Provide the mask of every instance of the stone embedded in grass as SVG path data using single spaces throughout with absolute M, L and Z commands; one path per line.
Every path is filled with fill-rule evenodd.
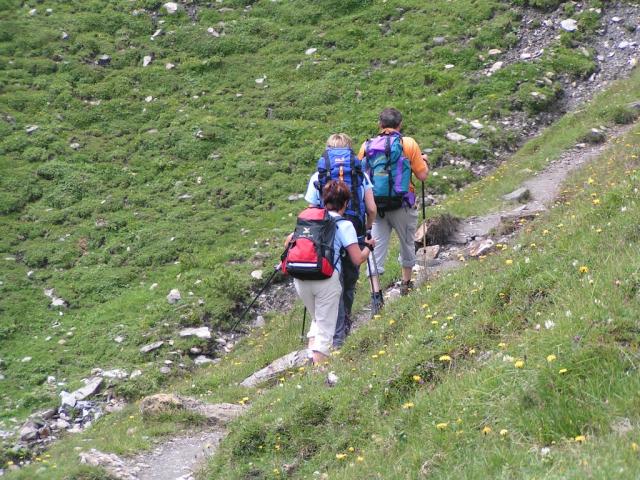
M 436 36 L 438 37 L 433 37 L 432 42 L 433 40 L 433 44 L 438 46 L 443 45 L 446 43 L 446 38 L 441 36 Z
M 61 34 L 61 39 L 63 40 L 67 40 L 69 39 L 69 35 L 68 33 L 63 31 Z
M 140 348 L 139 351 L 142 353 L 148 353 L 157 349 L 164 345 L 164 341 L 158 341 L 150 344 L 148 344 Z
M 194 364 L 198 366 L 200 366 L 208 364 L 214 364 L 219 362 L 219 359 L 213 359 L 209 358 L 204 355 L 200 355 L 194 359 Z
M 496 62 L 490 67 L 489 72 L 490 73 L 492 74 L 495 73 L 503 68 L 505 62 L 499 61 L 497 62 Z
M 102 374 L 103 377 L 114 379 L 124 379 L 129 377 L 129 373 L 126 371 L 122 369 L 113 369 L 111 370 L 103 371 Z
M 521 187 L 508 194 L 502 196 L 505 201 L 509 201 L 522 202 L 528 200 L 530 197 L 530 190 L 525 187 Z
M 108 54 L 103 54 L 98 57 L 96 61 L 96 64 L 100 66 L 106 66 L 110 64 L 111 60 L 111 56 L 107 55 Z
M 167 374 L 171 373 L 171 368 L 168 366 L 162 366 L 161 368 L 160 366 L 159 372 L 166 375 Z
M 179 290 L 177 289 L 172 289 L 166 297 L 169 304 L 174 304 L 178 303 L 181 299 L 181 295 Z
M 178 8 L 178 4 L 175 2 L 168 2 L 164 4 L 163 5 L 164 10 L 165 9 L 168 14 L 174 14 L 177 12 Z
M 250 273 L 252 278 L 259 280 L 263 278 L 263 271 L 261 270 L 255 270 Z
M 165 69 L 168 70 L 173 70 L 171 69 L 175 68 L 175 64 L 169 62 L 165 64 Z
M 493 249 L 495 243 L 492 239 L 488 238 L 482 238 L 480 239 L 476 239 L 470 242 L 468 249 L 468 255 L 471 257 L 478 257 L 482 255 L 485 255 Z
M 305 51 L 306 56 L 307 55 L 312 55 L 317 52 L 317 48 L 313 47 L 309 48 Z
M 180 337 L 188 337 L 195 336 L 201 339 L 211 339 L 211 333 L 209 327 L 205 327 L 191 328 L 187 328 L 180 331 Z
M 27 134 L 31 134 L 38 130 L 40 126 L 36 125 L 28 125 L 27 127 L 26 125 L 25 131 Z
M 151 55 L 147 55 L 143 57 L 143 67 L 146 67 L 152 63 L 154 59 L 154 55 L 152 53 Z
M 491 49 L 488 51 L 488 55 L 491 56 L 496 56 L 502 54 L 502 51 L 499 49 Z
M 455 142 L 459 142 L 463 141 L 467 139 L 467 137 L 459 133 L 455 132 L 447 132 L 445 136 L 446 139 Z
M 483 124 L 476 120 L 473 120 L 469 122 L 469 124 L 470 126 L 475 129 L 480 130 L 484 128 L 484 126 Z
M 566 31 L 571 32 L 576 31 L 578 28 L 577 21 L 573 19 L 565 19 L 560 22 L 561 24 L 561 28 Z
M 159 28 L 161 29 L 157 29 L 150 38 L 152 40 L 153 40 L 163 34 L 163 29 Z

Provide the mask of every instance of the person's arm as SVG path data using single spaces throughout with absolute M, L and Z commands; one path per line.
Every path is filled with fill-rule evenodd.
M 368 239 L 365 238 L 365 246 L 362 250 L 357 243 L 353 243 L 346 247 L 347 254 L 349 255 L 350 259 L 355 266 L 358 266 L 367 261 L 367 259 L 372 251 L 375 244 L 374 238 Z
M 427 158 L 426 154 L 422 154 L 419 145 L 411 138 L 403 138 L 403 151 L 406 157 L 410 160 L 411 168 L 413 173 L 419 181 L 424 181 L 427 179 L 429 170 L 428 167 Z
M 306 190 L 304 198 L 308 203 L 310 207 L 317 206 L 321 206 L 320 193 L 316 187 L 316 183 L 318 180 L 318 175 L 316 171 L 311 177 L 308 183 L 307 190 Z
M 366 229 L 369 230 L 371 229 L 377 215 L 377 210 L 372 189 L 366 189 L 364 194 L 364 198 L 366 214 Z
M 291 242 L 293 236 L 293 232 L 286 237 L 284 244 L 285 249 L 286 248 L 288 247 L 290 242 Z

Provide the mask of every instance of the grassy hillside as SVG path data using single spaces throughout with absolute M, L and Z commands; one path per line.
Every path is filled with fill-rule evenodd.
M 263 330 L 256 330 L 223 362 L 173 386 L 173 390 L 209 400 L 249 403 L 252 411 L 232 424 L 231 431 L 203 478 L 315 478 L 318 474 L 327 478 L 608 478 L 635 479 L 640 471 L 638 397 L 640 265 L 636 254 L 640 240 L 640 171 L 638 138 L 640 130 L 637 126 L 603 155 L 567 181 L 562 198 L 550 213 L 525 225 L 512 244 L 425 285 L 413 295 L 388 305 L 383 314 L 351 335 L 341 353 L 331 359 L 331 368 L 340 378 L 333 389 L 324 385 L 325 374 L 300 369 L 286 374 L 272 384 L 256 389 L 241 389 L 237 383 L 259 367 L 296 346 L 300 311 L 277 317 Z M 123 455 L 151 446 L 154 439 L 186 424 L 193 428 L 198 419 L 174 417 L 142 418 L 133 406 L 102 420 L 90 431 L 64 439 L 14 478 L 106 478 L 103 473 L 78 465 L 78 451 L 94 448 Z M 549 134 L 551 138 L 564 133 L 555 127 Z
M 34 1 L 0 0 L 0 340 L 2 384 L 0 421 L 22 417 L 40 406 L 56 403 L 60 389 L 74 389 L 93 367 L 143 367 L 144 374 L 117 391 L 131 397 L 157 389 L 167 380 L 152 361 L 165 359 L 166 351 L 143 357 L 138 347 L 155 340 L 172 338 L 179 326 L 225 326 L 247 296 L 252 282 L 249 271 L 270 265 L 300 203 L 289 203 L 287 195 L 301 192 L 329 133 L 344 130 L 360 141 L 373 133 L 377 113 L 383 105 L 395 105 L 406 115 L 406 133 L 433 150 L 432 162 L 440 166 L 448 153 L 475 162 L 492 162 L 494 150 L 513 146 L 515 139 L 497 121 L 521 110 L 531 115 L 554 108 L 562 87 L 558 79 L 587 77 L 596 65 L 579 47 L 597 23 L 597 14 L 587 10 L 577 16 L 581 32 L 565 33 L 535 62 L 516 62 L 488 77 L 489 48 L 510 49 L 517 41 L 520 1 L 462 0 L 451 2 L 391 1 L 255 1 L 193 2 L 171 15 L 157 1 Z M 456 116 L 480 120 L 488 126 L 476 144 L 447 142 L 443 135 L 457 125 Z M 433 192 L 450 192 L 472 178 L 467 170 L 444 165 L 428 185 Z M 638 87 L 634 85 L 598 109 L 600 119 L 609 119 Z M 58 312 L 43 292 L 50 287 L 70 306 Z M 185 300 L 177 307 L 168 305 L 164 296 L 173 288 L 179 288 Z M 531 2 L 532 7 L 553 8 L 558 2 Z M 177 340 L 173 350 L 185 351 L 190 344 Z M 48 375 L 66 385 L 49 385 Z M 144 56 L 152 56 L 151 64 L 143 66 Z M 189 368 L 192 362 L 185 354 L 181 359 Z M 202 346 L 213 354 L 214 343 Z

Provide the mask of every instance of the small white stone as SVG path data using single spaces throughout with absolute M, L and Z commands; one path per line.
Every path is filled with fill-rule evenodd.
M 167 13 L 172 14 L 176 13 L 178 9 L 178 4 L 175 2 L 168 2 L 163 5 L 163 7 L 166 9 Z
M 455 65 L 451 64 L 447 64 L 443 67 L 447 70 L 455 68 Z
M 312 55 L 317 52 L 317 48 L 311 47 L 312 48 L 308 48 L 305 52 L 306 55 Z
M 496 62 L 495 62 L 489 69 L 491 73 L 494 73 L 498 71 L 503 68 L 504 62 L 500 61 Z
M 617 47 L 620 49 L 625 49 L 629 47 L 631 45 L 630 42 L 626 41 L 621 41 L 618 45 Z
M 577 30 L 577 21 L 573 19 L 566 19 L 561 21 L 561 28 L 565 30 L 565 31 L 572 32 Z
M 26 363 L 31 361 L 33 357 L 27 356 L 21 359 L 22 364 L 23 363 Z
M 251 272 L 251 277 L 255 279 L 259 280 L 263 278 L 263 271 L 261 270 L 255 270 Z
M 166 70 L 170 70 L 174 68 L 175 68 L 175 64 L 171 63 L 167 63 L 165 64 L 165 68 Z
M 470 122 L 469 123 L 472 128 L 480 130 L 484 128 L 483 124 L 476 120 L 473 120 Z
M 145 97 L 145 102 L 149 103 L 153 101 L 154 100 L 153 96 L 149 95 L 150 96 Z
M 460 142 L 467 139 L 467 137 L 463 135 L 456 132 L 447 132 L 446 136 L 445 134 L 446 139 L 447 139 L 454 142 Z
M 153 56 L 151 55 L 147 55 L 143 57 L 143 67 L 146 67 L 151 64 L 153 60 Z
M 489 55 L 492 56 L 500 55 L 503 52 L 499 49 L 490 49 L 488 52 Z
M 153 283 L 150 287 L 149 289 L 152 290 L 156 289 L 158 286 L 158 284 L 157 283 Z
M 618 23 L 622 21 L 622 18 L 617 16 L 613 16 L 615 17 L 612 17 L 611 21 L 614 23 Z

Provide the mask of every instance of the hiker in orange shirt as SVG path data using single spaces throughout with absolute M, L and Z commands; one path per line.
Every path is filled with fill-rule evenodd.
M 412 181 L 412 174 L 420 181 L 426 180 L 429 171 L 426 154 L 422 154 L 417 142 L 412 137 L 404 137 L 400 132 L 402 125 L 402 115 L 396 108 L 386 108 L 379 115 L 379 135 L 363 143 L 358 156 L 363 162 L 363 166 L 374 186 L 374 193 L 378 214 L 371 231 L 376 243 L 374 255 L 378 270 L 372 277 L 374 313 L 383 305 L 382 294 L 378 278 L 375 274 L 383 274 L 392 229 L 399 236 L 401 250 L 400 254 L 402 269 L 401 294 L 406 295 L 414 287 L 411 279 L 412 269 L 416 262 L 414 235 L 417 227 L 418 215 L 415 192 Z M 367 268 L 367 275 L 372 276 L 372 272 Z

